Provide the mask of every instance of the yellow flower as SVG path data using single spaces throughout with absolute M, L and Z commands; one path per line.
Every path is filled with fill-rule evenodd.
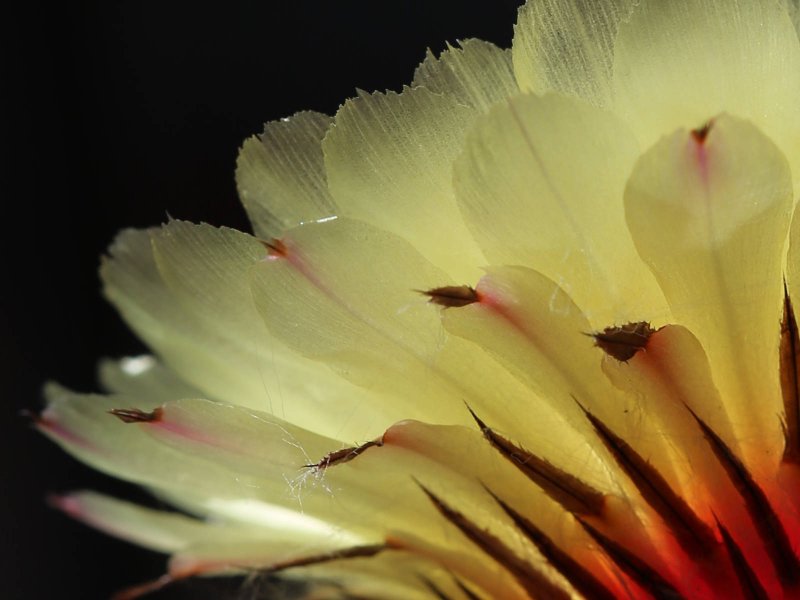
M 53 386 L 37 426 L 67 450 L 97 469 L 140 484 L 187 514 L 154 511 L 87 491 L 56 499 L 63 510 L 114 535 L 171 555 L 167 577 L 126 593 L 125 598 L 191 575 L 263 572 L 306 582 L 312 597 L 449 598 L 800 598 L 800 340 L 791 301 L 800 298 L 800 222 L 790 226 L 800 175 L 800 56 L 796 5 L 786 0 L 533 1 L 521 9 L 510 52 L 474 39 L 425 60 L 403 93 L 362 94 L 344 104 L 334 118 L 306 111 L 267 126 L 263 135 L 244 142 L 236 177 L 255 234 L 174 221 L 154 230 L 122 232 L 101 268 L 107 296 L 157 356 L 103 363 L 103 381 L 111 396 L 86 396 Z

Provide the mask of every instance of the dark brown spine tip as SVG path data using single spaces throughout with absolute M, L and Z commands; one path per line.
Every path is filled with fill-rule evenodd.
M 712 530 L 694 511 L 680 495 L 675 492 L 660 472 L 622 438 L 617 435 L 600 419 L 581 406 L 585 414 L 598 436 L 644 499 L 662 519 L 669 528 L 682 548 L 692 557 L 710 557 L 717 546 L 717 542 Z
M 635 554 L 617 542 L 606 536 L 579 517 L 578 521 L 584 529 L 595 541 L 611 560 L 627 575 L 654 598 L 658 600 L 677 600 L 685 597 L 668 581 L 659 573 Z
M 113 409 L 108 412 L 118 418 L 125 423 L 141 423 L 145 422 L 150 423 L 159 421 L 163 415 L 163 411 L 160 407 L 148 412 L 138 409 L 132 408 L 130 409 Z
M 447 308 L 456 308 L 465 306 L 479 301 L 479 297 L 475 289 L 466 285 L 461 286 L 447 286 L 436 288 L 420 292 L 429 298 L 429 302 Z
M 621 326 L 614 326 L 606 327 L 603 331 L 590 334 L 595 340 L 595 345 L 601 349 L 607 354 L 621 362 L 627 362 L 640 351 L 645 349 L 650 338 L 655 331 L 647 321 L 629 323 Z
M 384 443 L 382 439 L 379 439 L 370 441 L 358 446 L 340 449 L 329 453 L 316 463 L 304 465 L 307 468 L 324 469 L 351 461 L 368 449 L 372 447 L 381 447 Z
M 265 573 L 276 573 L 287 569 L 301 567 L 323 564 L 335 561 L 356 558 L 370 558 L 388 549 L 387 544 L 375 544 L 371 545 L 354 546 L 320 554 L 310 555 L 273 564 L 262 571 Z
M 278 239 L 273 239 L 269 241 L 263 241 L 261 242 L 267 250 L 270 255 L 268 256 L 285 258 L 288 254 L 288 250 L 284 242 Z
M 691 134 L 696 143 L 701 145 L 705 142 L 708 135 L 712 128 L 713 124 L 713 120 L 709 120 L 709 121 L 702 125 L 702 126 L 691 131 Z
M 566 600 L 570 597 L 566 592 L 533 567 L 529 561 L 521 558 L 498 538 L 485 529 L 481 528 L 466 516 L 451 507 L 422 484 L 417 481 L 418 485 L 440 514 L 486 554 L 509 572 L 523 588 L 531 598 L 541 598 L 551 600 Z
M 495 432 L 482 421 L 468 405 L 468 410 L 478 425 L 485 439 L 506 459 L 546 493 L 552 499 L 557 502 L 567 511 L 583 515 L 602 516 L 605 506 L 605 495 L 580 479 L 558 468 L 548 461 L 539 457 L 517 445 Z
M 786 285 L 784 281 L 784 297 L 783 316 L 781 324 L 779 354 L 780 379 L 784 409 L 784 417 L 783 426 L 785 442 L 784 446 L 783 461 L 800 465 L 800 338 L 794 308 Z
M 512 520 L 517 527 L 538 549 L 544 558 L 571 583 L 574 588 L 585 597 L 601 600 L 614 600 L 615 596 L 607 587 L 568 553 L 559 548 L 543 531 L 488 489 L 486 491 L 492 496 L 502 509 Z

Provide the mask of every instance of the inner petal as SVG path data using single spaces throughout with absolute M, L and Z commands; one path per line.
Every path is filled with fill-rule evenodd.
M 797 100 L 800 95 L 800 43 L 783 3 L 770 0 L 680 0 L 676 1 L 642 0 L 629 21 L 621 25 L 614 52 L 615 111 L 631 125 L 643 147 L 648 147 L 666 132 L 688 124 L 699 124 L 710 116 L 724 112 L 750 119 L 772 138 L 789 159 L 796 181 L 800 171 L 800 117 L 797 110 Z
M 789 166 L 781 151 L 752 124 L 722 115 L 707 129 L 691 132 L 683 129 L 663 139 L 639 159 L 625 191 L 626 215 L 638 252 L 654 273 L 669 303 L 676 322 L 688 328 L 698 338 L 708 356 L 714 378 L 746 458 L 756 464 L 768 465 L 782 453 L 779 416 L 781 409 L 778 357 L 779 331 L 783 303 L 782 272 L 783 252 L 792 204 L 792 184 Z
M 478 243 L 493 264 L 514 264 L 532 267 L 557 283 L 584 309 L 595 329 L 611 324 L 650 319 L 667 319 L 665 304 L 657 285 L 635 252 L 625 225 L 622 198 L 625 181 L 640 151 L 626 126 L 612 115 L 572 98 L 550 95 L 541 98 L 526 94 L 496 107 L 479 119 L 454 167 L 454 183 L 459 204 Z

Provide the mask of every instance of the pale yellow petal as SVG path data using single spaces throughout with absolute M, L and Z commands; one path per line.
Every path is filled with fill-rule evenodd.
M 620 23 L 627 18 L 636 2 L 632 0 L 534 0 L 526 3 L 520 10 L 514 34 L 513 49 L 514 70 L 520 89 L 540 93 L 554 91 L 582 98 L 597 106 L 610 106 L 613 94 L 612 70 L 614 42 Z
M 233 527 L 219 523 L 210 523 L 173 512 L 151 509 L 91 491 L 81 491 L 58 497 L 53 500 L 55 506 L 71 516 L 111 535 L 156 551 L 165 552 L 175 552 L 194 544 L 206 541 L 218 543 L 251 541 L 253 537 L 253 527 Z M 262 530 L 261 534 L 266 538 L 268 530 Z
M 321 142 L 332 121 L 331 117 L 319 113 L 307 111 L 298 113 L 288 118 L 267 123 L 264 132 L 245 141 L 237 159 L 236 180 L 238 192 L 256 234 L 268 238 L 280 235 L 282 231 L 304 222 L 328 217 L 337 214 L 335 204 L 328 191 L 321 146 Z
M 638 161 L 625 193 L 628 223 L 639 253 L 652 270 L 666 296 L 676 320 L 696 335 L 708 356 L 714 381 L 719 389 L 745 456 L 755 464 L 776 461 L 782 449 L 778 415 L 781 409 L 777 359 L 782 302 L 782 258 L 792 204 L 792 185 L 789 167 L 780 150 L 753 125 L 724 115 L 715 121 L 709 132 L 693 133 L 683 129 L 663 139 Z
M 360 409 L 383 417 L 386 425 L 403 418 L 417 418 L 445 422 L 468 422 L 468 415 L 463 406 L 465 389 L 437 368 L 437 357 L 445 339 L 437 315 L 415 289 L 423 290 L 451 283 L 443 272 L 434 267 L 401 238 L 357 221 L 339 219 L 328 223 L 307 225 L 291 231 L 282 240 L 286 253 L 259 264 L 252 272 L 252 293 L 257 307 L 270 330 L 286 344 L 307 356 L 324 362 L 359 386 L 377 392 L 375 402 Z M 436 399 L 430 402 L 420 402 L 422 398 Z M 390 393 L 393 399 L 379 395 Z
M 386 531 L 392 546 L 411 549 L 445 566 L 461 578 L 487 591 L 490 597 L 519 598 L 519 583 L 498 555 L 480 548 L 474 541 L 464 536 L 454 524 L 443 518 L 427 494 L 431 493 L 463 516 L 480 531 L 496 537 L 508 552 L 525 561 L 531 570 L 542 573 L 545 580 L 558 579 L 537 550 L 523 539 L 485 486 L 505 501 L 515 505 L 531 519 L 535 518 L 555 544 L 570 548 L 580 560 L 596 561 L 598 557 L 589 551 L 588 539 L 578 524 L 524 476 L 514 464 L 504 458 L 484 440 L 477 430 L 460 427 L 433 426 L 409 421 L 390 428 L 383 437 L 383 445 L 369 450 L 348 463 L 328 468 L 327 481 L 338 493 L 338 500 L 357 511 L 362 519 L 375 520 L 373 526 L 379 531 Z
M 518 93 L 518 86 L 514 77 L 510 51 L 501 49 L 491 43 L 475 39 L 469 39 L 460 43 L 460 47 L 450 46 L 437 57 L 429 51 L 424 61 L 415 71 L 412 87 L 422 86 L 433 92 L 451 96 L 463 104 L 485 111 L 494 104 Z
M 478 122 L 453 170 L 457 197 L 472 232 L 492 264 L 516 264 L 534 268 L 557 283 L 584 310 L 595 329 L 631 321 L 666 319 L 664 300 L 652 277 L 637 255 L 625 226 L 622 198 L 625 182 L 640 150 L 625 125 L 614 116 L 574 99 L 553 95 L 542 98 L 527 94 L 513 99 L 508 104 L 497 106 Z
M 548 420 L 549 434 L 531 423 L 529 433 L 518 440 L 527 449 L 544 455 L 554 464 L 601 490 L 622 493 L 624 484 L 607 470 L 606 465 L 611 459 L 599 445 L 591 443 L 596 439 L 593 428 L 583 413 L 582 405 L 619 435 L 636 442 L 635 446 L 643 453 L 654 456 L 654 461 L 664 473 L 670 473 L 675 467 L 668 460 L 662 460 L 665 441 L 661 436 L 649 436 L 638 415 L 638 400 L 626 396 L 608 383 L 600 368 L 604 354 L 594 343 L 590 335 L 592 329 L 584 314 L 556 284 L 539 273 L 522 267 L 492 267 L 476 288 L 481 302 L 444 312 L 444 325 L 451 333 L 480 343 L 535 393 L 535 397 L 515 411 L 522 419 L 527 408 L 536 417 L 553 412 L 561 417 L 562 421 Z
M 800 113 L 796 110 L 800 91 L 800 44 L 791 20 L 782 3 L 771 0 L 682 0 L 666 2 L 661 0 L 642 0 L 628 23 L 621 26 L 615 50 L 615 111 L 631 124 L 644 148 L 653 145 L 662 135 L 679 127 L 699 127 L 708 120 L 723 112 L 751 120 L 776 142 L 789 159 L 796 181 L 800 172 Z
M 201 400 L 182 400 L 152 410 L 144 401 L 124 396 L 108 397 L 78 394 L 51 385 L 47 390 L 48 406 L 36 423 L 39 429 L 77 458 L 97 469 L 123 479 L 172 494 L 185 495 L 212 506 L 221 499 L 265 502 L 291 505 L 295 502 L 291 482 L 302 480 L 307 473 L 309 461 L 318 454 L 342 447 L 344 443 L 317 435 L 264 414 Z M 142 423 L 127 423 L 109 412 L 114 409 L 134 410 L 134 416 L 141 415 Z M 232 430 L 237 425 L 250 435 L 238 439 Z M 186 417 L 187 405 L 196 411 Z M 211 421 L 215 417 L 224 421 Z
M 485 262 L 465 226 L 452 194 L 451 181 L 452 162 L 462 146 L 465 133 L 478 111 L 460 104 L 456 99 L 421 88 L 405 89 L 402 94 L 388 93 L 363 94 L 345 103 L 338 113 L 323 143 L 329 187 L 342 215 L 365 221 L 405 238 L 432 262 L 456 279 L 467 281 L 477 278 L 479 268 Z

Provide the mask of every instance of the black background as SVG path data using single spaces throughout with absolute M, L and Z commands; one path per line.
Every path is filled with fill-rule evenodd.
M 41 408 L 40 385 L 49 378 L 86 392 L 95 389 L 96 358 L 134 354 L 145 350 L 101 298 L 96 271 L 100 254 L 121 227 L 155 225 L 170 216 L 247 228 L 233 185 L 233 168 L 238 146 L 246 136 L 259 132 L 263 123 L 306 108 L 331 113 L 356 90 L 396 89 L 409 82 L 427 47 L 440 51 L 446 42 L 475 36 L 509 46 L 519 0 L 466 0 L 263 2 L 190 3 L 102 2 L 18 6 L 4 15 L 1 26 L 0 130 L 0 201 L 3 213 L 0 255 L 0 356 L 2 447 L 0 598 L 105 599 L 118 588 L 162 574 L 166 558 L 121 543 L 73 522 L 45 506 L 46 493 L 89 487 L 136 498 L 137 491 L 78 464 L 33 430 L 19 411 Z M 157 594 L 153 598 L 224 597 L 221 591 L 205 592 L 191 583 Z

